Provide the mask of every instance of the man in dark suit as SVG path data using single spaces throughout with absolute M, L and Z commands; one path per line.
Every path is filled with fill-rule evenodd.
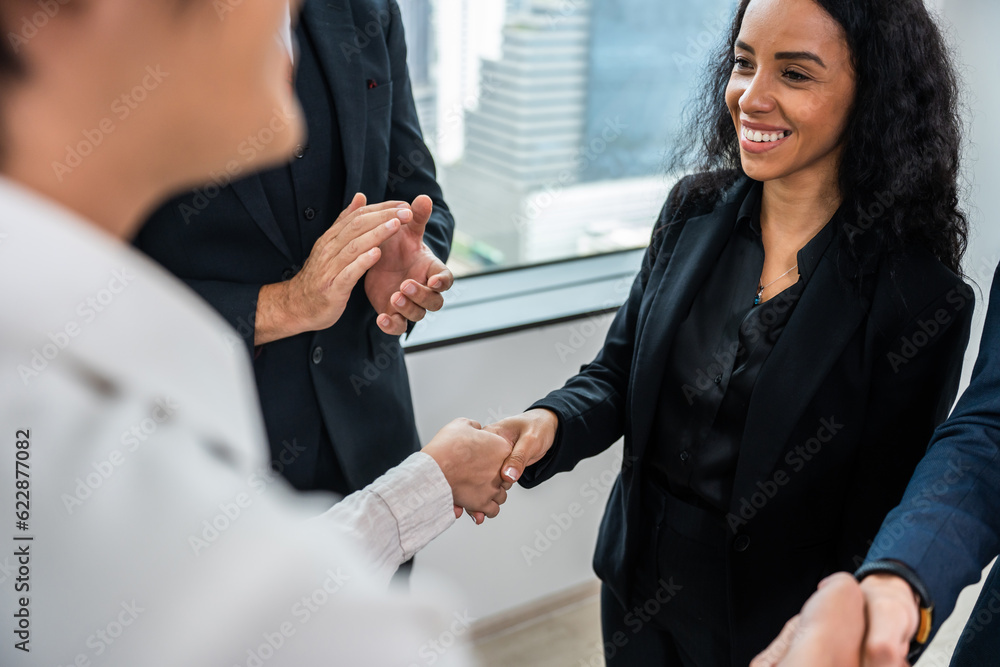
M 298 490 L 323 489 L 345 494 L 364 487 L 419 448 L 407 374 L 398 337 L 429 310 L 437 310 L 453 278 L 443 263 L 448 257 L 454 224 L 435 178 L 434 164 L 421 136 L 406 65 L 406 48 L 399 8 L 395 0 L 306 1 L 295 33 L 299 46 L 295 84 L 307 122 L 308 138 L 288 166 L 248 176 L 237 161 L 231 162 L 216 183 L 178 197 L 155 212 L 136 238 L 136 245 L 190 285 L 234 326 L 252 357 L 274 465 Z M 402 210 L 403 229 L 381 247 L 382 257 L 355 290 L 338 322 L 323 298 L 328 230 L 336 219 L 388 208 Z M 278 113 L 269 125 L 238 148 L 247 157 L 286 125 Z
M 886 518 L 857 576 L 861 583 L 841 575 L 818 593 L 753 666 L 814 664 L 805 656 L 826 654 L 845 639 L 845 627 L 860 626 L 865 631 L 853 633 L 854 655 L 863 655 L 863 667 L 901 667 L 914 660 L 951 613 L 962 589 L 979 581 L 983 570 L 1000 552 L 1000 268 L 994 278 L 980 350 L 971 382 L 948 419 L 937 428 L 924 458 L 917 467 L 901 502 Z M 1000 568 L 993 566 L 952 658 L 951 667 L 973 667 L 996 664 L 1000 655 Z M 824 590 L 831 585 L 840 590 L 834 593 Z

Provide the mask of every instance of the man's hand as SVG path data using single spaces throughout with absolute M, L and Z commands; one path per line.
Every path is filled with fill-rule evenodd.
M 917 630 L 919 622 L 919 604 L 916 595 L 904 580 L 893 575 L 881 574 L 869 575 L 859 585 L 851 574 L 839 573 L 821 582 L 818 592 L 811 597 L 800 614 L 788 622 L 778 638 L 751 663 L 751 667 L 811 667 L 815 665 L 875 667 L 908 667 L 907 657 L 910 642 Z
M 502 463 L 511 452 L 511 444 L 504 438 L 484 430 L 479 423 L 465 419 L 458 419 L 445 426 L 422 451 L 432 457 L 438 464 L 452 488 L 457 518 L 463 508 L 473 512 L 481 512 L 492 518 L 498 515 L 501 506 L 508 496 L 498 472 Z
M 390 335 L 400 335 L 406 332 L 408 323 L 421 321 L 428 311 L 439 311 L 443 305 L 442 293 L 451 288 L 454 280 L 452 274 L 442 261 L 435 256 L 423 241 L 424 232 L 433 209 L 432 199 L 422 194 L 412 204 L 413 220 L 402 228 L 399 234 L 382 244 L 382 257 L 368 272 L 365 278 L 365 290 L 371 304 L 378 314 L 377 323 L 381 330 Z
M 364 195 L 357 195 L 349 207 L 316 242 L 301 271 L 291 280 L 262 287 L 259 293 L 255 326 L 255 344 L 259 345 L 305 332 L 329 328 L 340 318 L 356 284 L 383 256 L 379 246 L 396 236 L 402 227 L 412 222 L 414 215 L 405 202 L 388 202 L 367 207 Z

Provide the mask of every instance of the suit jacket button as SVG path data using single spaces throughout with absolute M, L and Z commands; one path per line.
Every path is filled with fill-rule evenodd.
M 316 216 L 316 210 L 311 207 L 304 209 L 303 214 L 306 220 L 313 220 Z
M 739 535 L 735 540 L 733 544 L 734 551 L 741 553 L 746 552 L 750 545 L 750 537 L 746 535 Z
M 320 364 L 323 358 L 323 351 L 322 347 L 318 346 L 313 350 L 312 357 L 312 362 L 317 365 Z
M 301 145 L 297 145 L 294 151 L 294 157 L 300 159 L 304 157 L 305 150 L 305 146 Z

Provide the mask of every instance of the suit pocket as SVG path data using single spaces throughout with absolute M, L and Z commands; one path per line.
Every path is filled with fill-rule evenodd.
M 386 82 L 368 90 L 366 96 L 366 107 L 369 114 L 382 109 L 391 105 L 393 84 L 392 82 Z

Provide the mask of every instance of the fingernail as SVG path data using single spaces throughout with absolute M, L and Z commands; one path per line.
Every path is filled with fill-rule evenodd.
M 519 474 L 516 468 L 512 467 L 509 467 L 504 471 L 504 475 L 509 479 L 513 481 L 517 481 Z
M 399 307 L 405 306 L 406 302 L 406 300 L 404 296 L 401 295 L 399 296 L 393 300 L 393 303 L 397 306 L 401 306 Z
M 381 326 L 385 327 L 389 327 L 390 322 L 389 318 L 387 316 L 383 315 L 378 318 L 378 322 Z
M 398 219 L 392 219 L 385 223 L 385 227 L 390 230 L 392 230 L 396 228 L 400 222 Z
M 402 202 L 398 204 L 396 208 L 399 209 L 407 209 L 409 208 L 409 204 L 405 203 L 406 202 Z
M 433 289 L 437 289 L 441 284 L 441 280 L 436 278 L 434 278 L 429 282 L 428 286 Z
M 403 287 L 402 292 L 407 295 L 414 296 L 417 292 L 417 287 L 413 283 L 409 283 Z
M 397 212 L 397 217 L 399 220 L 404 222 L 412 218 L 412 212 L 406 209 L 402 209 Z
M 368 254 L 373 257 L 377 256 L 379 252 L 377 248 L 372 248 L 372 249 L 368 251 Z
M 466 515 L 469 516 L 472 521 L 473 519 L 474 524 L 479 525 L 474 515 L 470 514 Z

